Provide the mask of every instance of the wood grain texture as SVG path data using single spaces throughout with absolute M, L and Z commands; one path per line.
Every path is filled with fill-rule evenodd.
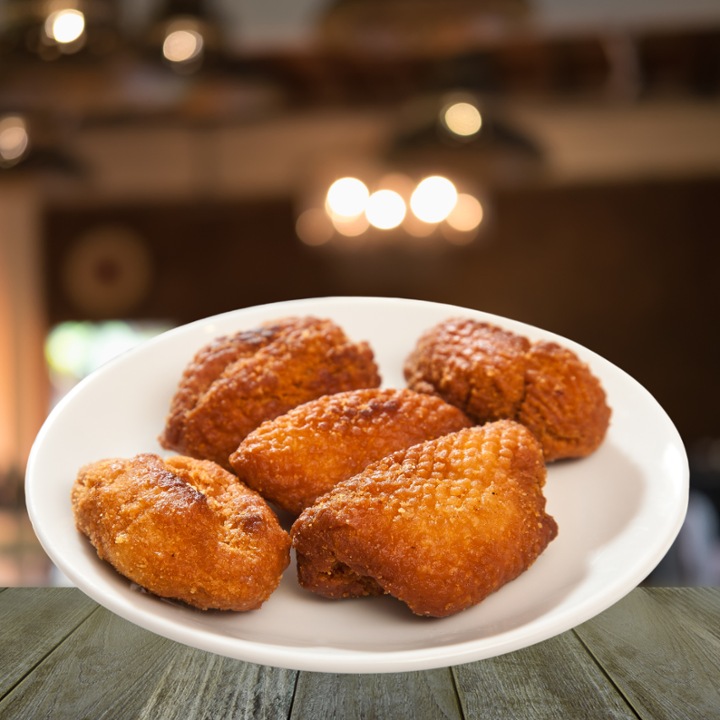
M 288 671 L 245 663 L 190 648 L 150 633 L 103 609 L 76 589 L 12 589 L 0 591 L 0 719 L 44 718 L 82 720 L 206 720 L 224 719 L 293 720 L 372 719 L 452 720 L 570 718 L 613 720 L 701 720 L 720 718 L 720 589 L 638 589 L 601 615 L 562 635 L 507 655 L 452 668 L 400 674 L 342 675 Z
M 602 614 L 576 628 L 577 634 L 630 702 L 640 717 L 649 720 L 707 720 L 720 717 L 720 592 L 712 588 L 638 588 Z
M 166 665 L 157 679 L 155 689 L 137 716 L 138 720 L 181 720 L 206 718 L 210 720 L 288 720 L 298 672 L 247 663 L 178 645 L 176 654 Z
M 4 697 L 11 688 L 69 635 L 90 615 L 100 607 L 76 588 L 12 588 L 0 593 L 0 698 Z
M 465 720 L 556 720 L 560 718 L 592 720 L 636 720 L 636 716 L 571 631 L 530 647 L 497 657 L 454 667 L 453 670 Z
M 197 718 L 287 718 L 295 679 L 290 672 L 252 666 L 190 649 L 135 626 L 104 609 L 100 609 L 89 618 L 53 653 L 0 702 L 0 718 L 33 718 L 113 720 L 182 718 L 190 720 Z
M 450 670 L 446 669 L 393 674 L 344 675 L 302 672 L 299 678 L 290 720 L 461 720 L 462 716 Z
M 174 652 L 173 643 L 134 626 L 105 610 L 100 608 L 38 667 L 21 682 L 0 704 L 0 717 L 20 718 L 67 718 L 100 720 L 104 718 L 135 718 L 142 707 L 144 701 L 153 691 L 157 674 Z

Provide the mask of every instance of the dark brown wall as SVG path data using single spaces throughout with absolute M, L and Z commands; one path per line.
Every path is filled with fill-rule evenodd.
M 291 202 L 237 203 L 82 209 L 52 209 L 46 216 L 46 266 L 49 314 L 52 322 L 83 317 L 63 288 L 60 269 L 67 252 L 82 233 L 99 224 L 116 223 L 134 228 L 146 241 L 153 259 L 154 280 L 146 296 L 125 315 L 138 318 L 159 318 L 181 323 L 240 307 L 281 300 L 324 295 L 376 295 L 413 297 L 472 307 L 534 324 L 578 341 L 611 360 L 645 385 L 668 411 L 688 444 L 704 436 L 720 437 L 720 423 L 715 408 L 720 407 L 720 304 L 717 276 L 720 271 L 720 179 L 514 191 L 494 196 L 486 233 L 471 245 L 461 249 L 440 243 L 425 253 L 397 243 L 363 252 L 339 252 L 330 247 L 308 248 L 295 238 Z

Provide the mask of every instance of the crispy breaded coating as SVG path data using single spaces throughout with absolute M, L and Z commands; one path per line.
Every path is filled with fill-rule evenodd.
M 286 318 L 253 330 L 239 332 L 231 336 L 224 336 L 217 338 L 199 350 L 184 372 L 177 391 L 172 401 L 163 436 L 163 446 L 167 449 L 174 449 L 181 446 L 186 414 L 190 412 L 210 387 L 222 374 L 225 369 L 240 359 L 250 358 L 280 335 L 286 333 L 299 324 L 297 318 Z
M 183 374 L 160 441 L 162 446 L 196 458 L 209 459 L 230 470 L 229 457 L 247 435 L 264 421 L 278 416 L 298 405 L 323 395 L 359 388 L 380 386 L 380 379 L 370 346 L 363 342 L 357 344 L 350 341 L 341 328 L 329 320 L 305 317 L 284 319 L 229 338 L 221 338 L 200 350 Z
M 525 354 L 531 345 L 527 339 L 488 324 L 458 317 L 442 323 L 422 335 L 405 365 L 405 375 L 409 387 L 419 392 L 433 393 L 464 410 L 470 417 L 480 423 L 514 417 L 524 397 Z
M 434 396 L 396 389 L 362 389 L 322 397 L 299 406 L 285 414 L 265 423 L 248 435 L 229 460 L 241 480 L 281 508 L 296 515 L 341 481 L 358 473 L 371 463 L 396 451 L 470 426 L 471 422 L 462 411 Z
M 526 394 L 516 419 L 531 430 L 541 442 L 547 461 L 569 457 L 585 457 L 598 448 L 602 441 L 609 423 L 611 412 L 605 401 L 605 394 L 599 382 L 574 353 L 554 343 L 542 342 L 534 345 L 527 355 L 526 378 Z
M 439 617 L 448 616 L 476 604 L 530 567 L 557 534 L 557 524 L 545 511 L 546 502 L 542 492 L 546 470 L 538 440 L 523 425 L 505 420 L 459 431 L 396 453 L 368 466 L 363 472 L 341 483 L 301 514 L 290 530 L 297 556 L 298 578 L 302 587 L 330 598 L 389 593 L 406 603 L 415 614 Z
M 547 461 L 571 457 L 584 457 L 599 448 L 609 425 L 611 412 L 600 382 L 572 351 L 551 343 L 531 343 L 528 339 L 488 324 L 465 318 L 453 318 L 440 323 L 423 334 L 405 364 L 404 372 L 409 387 L 417 391 L 435 394 L 466 412 L 471 419 L 480 424 L 500 419 L 513 419 L 531 428 L 540 441 Z
M 156 595 L 181 600 L 198 608 L 243 611 L 258 608 L 276 588 L 289 562 L 290 537 L 280 526 L 275 515 L 259 495 L 239 482 L 235 476 L 211 462 L 178 456 L 164 460 L 153 454 L 140 454 L 131 459 L 109 459 L 90 464 L 81 469 L 72 490 L 72 505 L 77 528 L 88 537 L 102 559 L 111 563 L 120 573 Z

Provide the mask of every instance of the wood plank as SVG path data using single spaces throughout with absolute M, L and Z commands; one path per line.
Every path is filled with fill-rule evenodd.
M 571 631 L 535 645 L 501 656 L 454 667 L 453 670 L 465 720 L 556 720 L 560 718 L 582 718 L 586 720 L 637 720 L 636 716 Z
M 0 702 L 0 716 L 20 720 L 33 718 L 113 720 L 182 718 L 189 720 L 204 718 L 288 718 L 295 678 L 292 672 L 252 666 L 186 647 L 142 629 L 101 608 L 84 622 L 67 640 Z
M 84 621 L 99 606 L 76 588 L 13 588 L 0 593 L 0 698 L 2 697 Z
M 663 720 L 720 718 L 720 589 L 697 588 L 637 589 L 609 610 L 572 631 L 511 654 L 449 669 L 388 675 L 339 675 L 295 672 L 248 664 L 185 647 L 134 626 L 100 607 L 75 588 L 13 588 L 0 592 L 0 702 L 0 717 L 17 718 L 169 719 L 232 718 L 286 719 L 292 710 L 292 720 L 343 718 L 412 718 L 521 719 L 570 717 Z
M 449 667 L 437 670 L 403 673 L 353 675 L 301 672 L 298 682 L 290 720 L 357 720 L 364 718 L 395 720 L 461 720 L 462 716 Z
M 298 672 L 243 662 L 183 646 L 177 644 L 175 655 L 167 665 L 152 694 L 145 702 L 137 718 L 143 720 L 229 719 L 238 720 L 288 720 Z
M 640 717 L 649 720 L 706 720 L 720 717 L 720 588 L 638 588 L 605 612 L 575 629 L 581 639 L 630 702 Z

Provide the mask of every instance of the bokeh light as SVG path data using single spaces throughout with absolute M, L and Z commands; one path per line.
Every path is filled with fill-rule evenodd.
M 332 223 L 337 232 L 347 237 L 356 237 L 363 234 L 369 228 L 369 222 L 365 213 L 361 213 L 353 217 L 345 217 L 338 215 L 332 216 Z
M 459 102 L 451 105 L 444 110 L 443 118 L 446 125 L 451 132 L 457 135 L 466 137 L 474 135 L 481 129 L 482 123 L 482 118 L 478 109 L 470 103 L 466 102 Z
M 66 44 L 71 43 L 78 39 L 83 34 L 85 27 L 85 19 L 83 13 L 74 9 L 64 9 L 51 13 L 47 18 L 45 24 L 45 30 L 48 37 L 61 44 Z
M 82 378 L 113 358 L 138 344 L 144 340 L 157 334 L 158 330 L 143 333 L 134 328 L 127 322 L 119 320 L 94 323 L 89 321 L 79 322 L 68 321 L 55 326 L 47 337 L 45 345 L 45 356 L 50 368 L 57 372 Z
M 403 229 L 410 235 L 417 238 L 427 237 L 433 233 L 437 227 L 437 223 L 427 223 L 419 219 L 413 212 L 407 213 L 403 221 Z
M 392 190 L 383 189 L 372 194 L 368 199 L 365 212 L 369 223 L 375 227 L 381 229 L 389 229 L 394 228 L 401 224 L 406 213 L 406 208 L 405 203 L 400 195 Z
M 52 369 L 60 373 L 73 375 L 80 378 L 84 377 L 91 369 L 88 357 L 92 341 L 92 335 L 89 324 L 74 322 L 66 322 L 55 327 L 47 337 L 45 345 L 45 354 L 47 362 Z
M 479 226 L 483 218 L 483 209 L 481 203 L 473 196 L 469 194 L 458 194 L 455 206 L 446 218 L 446 222 L 454 229 L 463 232 L 468 232 L 473 230 Z
M 369 197 L 369 191 L 365 184 L 357 178 L 345 177 L 334 182 L 329 189 L 327 196 L 327 204 L 330 216 L 339 216 L 343 218 L 352 218 L 361 214 L 364 210 Z
M 45 340 L 45 356 L 49 371 L 51 383 L 51 406 L 55 404 L 82 379 L 102 365 L 142 342 L 170 329 L 170 325 L 164 322 L 152 321 L 137 322 L 120 320 L 110 320 L 101 322 L 81 321 L 69 321 L 61 323 L 52 328 Z
M 29 139 L 26 124 L 22 117 L 16 116 L 6 116 L 0 120 L 0 163 L 6 165 L 13 164 L 21 159 L 27 150 L 29 143 Z
M 423 180 L 414 191 L 410 202 L 413 213 L 421 220 L 428 223 L 436 223 L 445 219 L 455 206 L 457 199 L 457 192 L 452 182 L 442 176 L 433 176 Z
M 298 218 L 296 222 L 296 232 L 301 241 L 307 245 L 312 246 L 319 246 L 329 241 L 334 233 L 334 228 L 332 223 L 325 211 L 318 208 L 312 208 L 303 212 Z
M 168 33 L 163 44 L 163 54 L 166 59 L 172 62 L 179 63 L 186 62 L 198 57 L 203 48 L 203 38 L 201 34 L 193 30 L 183 29 L 178 29 Z

